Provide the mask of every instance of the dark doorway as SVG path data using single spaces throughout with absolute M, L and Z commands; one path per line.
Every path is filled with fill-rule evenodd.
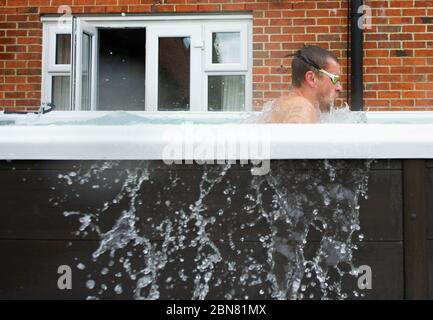
M 141 111 L 145 111 L 145 74 L 146 42 L 146 29 L 99 29 L 99 52 L 98 103 L 97 110 L 111 111 L 116 110 Z

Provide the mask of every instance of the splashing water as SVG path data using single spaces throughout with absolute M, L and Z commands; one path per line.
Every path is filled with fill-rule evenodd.
M 89 169 L 79 168 L 71 174 L 59 176 L 59 183 L 70 188 L 71 194 L 53 200 L 64 212 L 65 217 L 78 220 L 80 226 L 75 234 L 81 237 L 98 239 L 98 244 L 92 253 L 79 257 L 78 268 L 81 272 L 88 272 L 86 286 L 89 291 L 88 299 L 122 296 L 137 299 L 310 299 L 344 299 L 350 297 L 343 284 L 343 278 L 349 276 L 355 281 L 356 269 L 353 259 L 357 246 L 356 241 L 361 240 L 358 201 L 367 194 L 368 174 L 371 161 L 277 161 L 272 163 L 271 173 L 264 176 L 251 176 L 250 171 L 230 164 L 187 167 L 166 166 L 147 161 L 128 163 L 112 161 L 93 164 Z M 84 211 L 72 206 L 73 195 L 80 192 L 82 200 L 89 191 L 98 194 L 101 202 L 94 200 Z M 358 297 L 355 290 L 350 296 Z
M 340 108 L 331 107 L 328 113 L 321 113 L 321 122 L 324 123 L 367 123 L 368 119 L 366 113 L 361 111 L 351 111 L 350 106 L 345 102 L 345 106 Z

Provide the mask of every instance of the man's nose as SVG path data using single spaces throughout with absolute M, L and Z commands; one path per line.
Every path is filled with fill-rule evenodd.
M 335 88 L 335 89 L 337 92 L 341 92 L 343 89 L 342 84 L 340 83 L 338 83 Z

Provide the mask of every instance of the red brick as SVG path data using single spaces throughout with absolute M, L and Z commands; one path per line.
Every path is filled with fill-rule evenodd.
M 278 10 L 279 11 L 275 10 L 275 11 L 272 10 L 270 11 L 265 12 L 265 17 L 268 18 L 281 18 L 282 16 L 282 11 Z
M 403 44 L 404 48 L 426 48 L 426 43 L 424 42 L 420 42 L 416 41 L 418 42 L 404 42 Z
M 409 33 L 402 33 L 398 34 L 390 34 L 390 40 L 413 40 L 413 34 Z
M 414 88 L 414 83 L 391 83 L 391 90 L 413 90 Z
M 414 1 L 405 0 L 403 1 L 392 0 L 391 2 L 390 0 L 390 7 L 397 8 L 409 7 L 413 7 L 414 4 L 413 3 Z
M 400 92 L 378 92 L 377 96 L 379 97 L 377 98 L 384 98 L 386 99 L 390 98 L 388 99 L 395 98 L 400 98 Z
M 216 12 L 221 10 L 221 6 L 217 4 L 208 4 L 204 5 L 198 5 L 198 11 L 201 12 L 208 12 L 206 11 L 212 12 L 212 11 Z
M 50 5 L 50 0 L 28 0 L 28 5 L 31 6 L 39 7 L 40 6 L 46 6 Z
M 25 99 L 27 100 L 21 100 L 17 99 L 16 102 L 16 106 L 29 107 L 37 107 L 40 103 L 40 101 L 35 99 L 36 100 Z
M 393 100 L 391 103 L 393 104 L 391 105 L 397 107 L 402 106 L 406 107 L 409 106 L 413 106 L 414 104 L 414 100 L 408 100 L 396 99 L 398 100 Z
M 414 73 L 414 68 L 411 66 L 407 66 L 407 65 L 405 66 L 398 67 L 394 66 L 390 67 L 390 72 L 392 73 L 405 74 Z
M 390 84 L 388 83 L 369 83 L 371 84 L 366 84 L 366 90 L 389 90 L 390 88 Z
M 331 12 L 327 10 L 309 10 L 306 12 L 306 16 L 309 17 L 327 17 L 331 16 Z
M 415 100 L 415 105 L 418 106 L 424 106 L 433 107 L 433 99 L 418 99 L 420 100 Z
M 270 25 L 273 26 L 288 26 L 292 25 L 292 19 L 271 19 L 270 21 Z
M 196 12 L 198 8 L 197 5 L 176 5 L 175 7 L 175 11 L 178 12 Z
M 413 23 L 413 18 L 411 17 L 392 17 L 388 19 L 390 25 L 391 24 L 396 24 L 400 25 L 405 24 L 409 24 Z
M 427 60 L 424 58 L 404 58 L 403 61 L 404 65 L 411 65 L 409 66 L 418 65 L 427 65 Z
M 6 0 L 6 6 L 11 6 L 9 7 L 18 6 L 27 6 L 27 0 Z
M 433 90 L 433 83 L 416 83 L 415 88 L 416 86 L 416 90 Z
M 424 98 L 426 95 L 424 91 L 406 91 L 402 92 L 402 97 L 406 99 L 411 99 Z
M 366 99 L 365 102 L 365 106 L 367 107 L 371 106 L 384 107 L 388 107 L 390 104 L 390 100 L 372 100 Z
M 264 29 L 264 33 L 267 34 L 281 34 L 281 27 L 265 27 Z
M 245 10 L 245 4 L 223 4 L 222 6 L 222 10 L 225 11 L 241 11 Z
M 314 19 L 293 19 L 293 25 L 297 26 L 302 25 L 314 25 L 316 24 Z
M 303 10 L 308 9 L 315 9 L 316 7 L 316 3 L 313 1 L 309 2 L 296 2 L 293 4 L 293 8 L 299 10 L 299 9 Z
M 365 56 L 368 57 L 388 57 L 389 55 L 389 51 L 387 50 L 366 50 L 365 52 Z
M 164 4 L 166 5 L 162 5 L 156 6 L 156 12 L 175 12 L 175 7 L 176 6 L 172 5 Z
M 427 81 L 427 75 L 423 74 L 410 74 L 408 75 L 402 75 L 402 77 L 403 81 L 407 81 L 420 82 Z
M 427 40 L 433 41 L 433 33 L 422 33 L 420 34 L 415 34 L 414 37 L 415 39 L 414 40 L 420 41 L 424 40 L 429 41 Z
M 433 1 L 431 0 L 424 1 L 418 0 L 416 1 L 415 2 L 415 7 L 422 7 L 429 8 L 433 7 Z
M 5 98 L 8 99 L 15 99 L 24 98 L 26 97 L 24 92 L 5 92 Z
M 340 7 L 340 2 L 336 1 L 329 1 L 323 2 L 325 1 L 321 1 L 317 2 L 317 9 L 327 8 L 330 9 L 339 9 Z

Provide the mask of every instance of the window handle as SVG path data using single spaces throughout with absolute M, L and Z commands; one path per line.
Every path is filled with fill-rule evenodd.
M 202 41 L 197 41 L 193 43 L 193 47 L 195 48 L 199 48 L 203 50 L 204 48 L 204 42 Z

